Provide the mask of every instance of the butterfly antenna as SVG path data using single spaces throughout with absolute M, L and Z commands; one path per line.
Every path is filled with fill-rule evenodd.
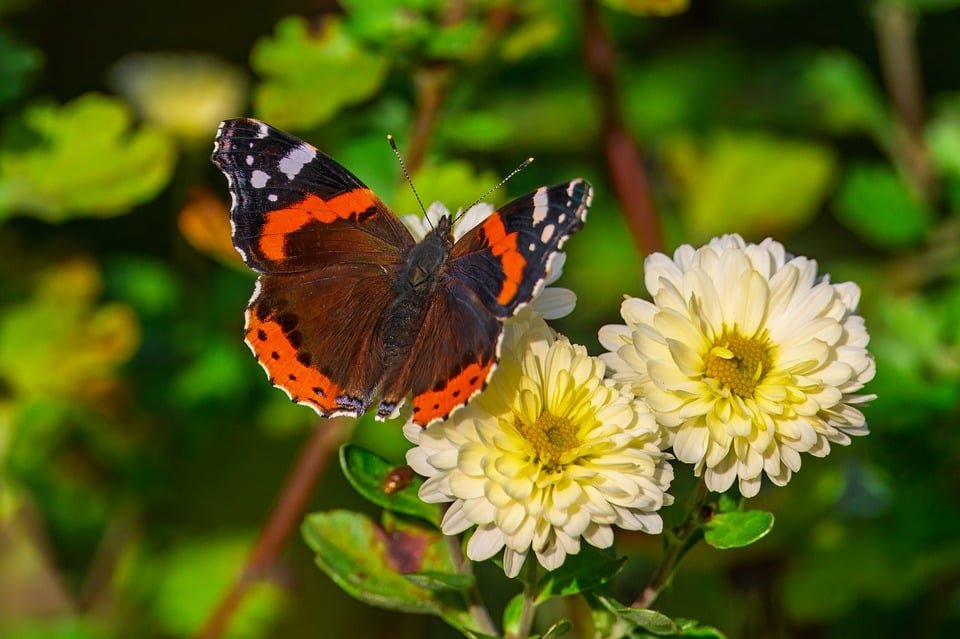
M 387 134 L 387 139 L 401 167 L 402 172 L 412 191 L 416 198 L 424 217 L 432 228 L 433 225 L 426 213 L 425 208 L 408 172 L 402 157 L 398 149 L 394 138 L 391 134 Z
M 504 178 L 497 185 L 486 192 L 469 206 L 464 209 L 458 217 L 463 217 L 467 212 L 501 187 L 509 180 L 532 163 L 535 159 L 533 157 L 529 157 Z

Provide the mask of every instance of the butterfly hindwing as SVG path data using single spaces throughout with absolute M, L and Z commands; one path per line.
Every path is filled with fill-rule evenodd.
M 491 313 L 502 319 L 510 317 L 537 294 L 545 278 L 549 262 L 559 251 L 566 239 L 583 226 L 592 197 L 592 188 L 586 180 L 579 179 L 544 188 L 510 202 L 472 229 L 453 246 L 449 266 L 449 275 L 467 285 Z

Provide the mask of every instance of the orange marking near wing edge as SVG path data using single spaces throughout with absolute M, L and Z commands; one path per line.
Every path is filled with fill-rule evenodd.
M 412 400 L 413 410 L 413 421 L 421 426 L 427 426 L 432 420 L 446 418 L 456 408 L 466 403 L 475 391 L 482 389 L 494 363 L 491 359 L 487 364 L 475 363 L 470 364 L 455 376 L 439 391 L 428 391 L 414 396 Z
M 276 260 L 284 258 L 286 236 L 313 221 L 329 223 L 337 219 L 348 219 L 356 216 L 374 206 L 377 200 L 375 195 L 368 189 L 353 189 L 326 200 L 312 193 L 289 207 L 267 212 L 261 232 L 259 247 L 265 257 Z
M 336 399 L 343 390 L 319 371 L 300 362 L 297 358 L 297 350 L 290 342 L 279 324 L 268 319 L 261 321 L 252 310 L 249 314 L 246 339 L 258 360 L 271 376 L 271 383 L 287 391 L 295 402 L 306 402 L 322 413 L 331 414 L 339 409 Z
M 482 227 L 494 256 L 500 258 L 504 270 L 505 278 L 502 288 L 497 297 L 497 301 L 502 305 L 507 305 L 513 300 L 517 293 L 527 261 L 520 252 L 517 245 L 518 233 L 514 232 L 507 234 L 501 218 L 497 215 L 491 215 Z

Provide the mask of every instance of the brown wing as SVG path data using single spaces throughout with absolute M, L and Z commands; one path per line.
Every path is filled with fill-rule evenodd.
M 408 392 L 412 391 L 413 421 L 422 426 L 447 417 L 455 409 L 467 403 L 471 397 L 483 389 L 496 366 L 502 322 L 489 312 L 469 288 L 456 279 L 447 279 L 434 294 L 415 342 L 401 370 L 387 376 L 384 381 L 383 397 L 377 415 L 382 418 L 389 416 Z

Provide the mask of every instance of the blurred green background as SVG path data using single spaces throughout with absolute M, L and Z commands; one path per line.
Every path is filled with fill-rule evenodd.
M 772 234 L 793 252 L 815 258 L 834 281 L 857 280 L 878 366 L 868 418 L 873 434 L 821 460 L 811 458 L 786 489 L 766 488 L 751 504 L 776 513 L 776 528 L 762 542 L 738 552 L 696 548 L 659 604 L 667 614 L 698 619 L 736 637 L 960 637 L 960 101 L 959 0 L 605 0 L 601 1 L 387 0 L 132 3 L 115 0 L 0 0 L 0 638 L 191 637 L 236 576 L 317 417 L 272 388 L 241 340 L 242 316 L 254 279 L 230 247 L 225 179 L 207 162 L 217 124 L 224 117 L 255 116 L 302 136 L 347 165 L 400 213 L 418 210 L 383 136 L 394 133 L 424 200 L 464 207 L 530 154 L 538 160 L 492 197 L 495 202 L 580 175 L 597 189 L 587 227 L 570 242 L 563 284 L 579 294 L 578 309 L 556 327 L 598 354 L 597 328 L 615 320 L 623 293 L 642 295 L 641 252 L 662 240 L 629 233 L 601 142 L 620 118 L 643 153 L 643 165 L 624 167 L 656 210 L 666 249 L 733 231 L 755 241 Z M 451 637 L 440 621 L 371 609 L 349 598 L 319 571 L 296 533 L 282 556 L 252 589 L 228 628 L 229 637 Z M 628 602 L 641 588 L 659 554 L 659 539 L 621 533 L 617 548 L 631 557 L 613 592 Z M 595 10 L 618 56 L 612 84 L 599 83 L 585 61 L 585 20 Z M 310 509 L 353 508 L 376 513 L 350 489 L 333 458 L 311 499 Z M 400 464 L 405 446 L 397 425 L 361 422 L 347 437 Z M 502 592 L 495 609 L 519 588 L 485 566 L 481 582 Z M 673 492 L 682 497 L 690 482 L 683 467 Z

